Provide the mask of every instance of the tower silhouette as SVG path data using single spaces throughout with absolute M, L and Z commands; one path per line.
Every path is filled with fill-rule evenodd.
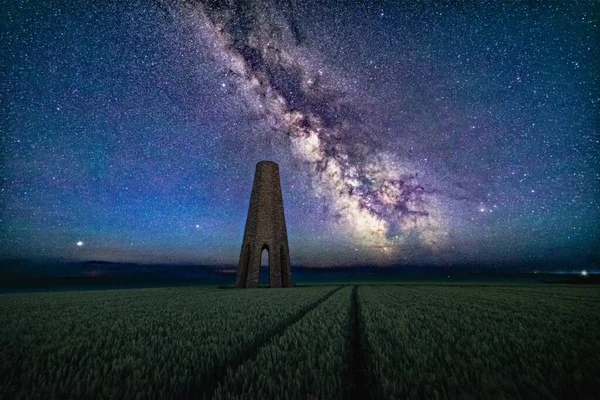
M 264 249 L 268 250 L 269 272 L 269 287 L 291 287 L 291 272 L 288 243 L 278 165 L 271 161 L 262 161 L 257 164 L 243 240 L 238 267 L 235 287 L 240 288 L 251 288 L 258 287 L 261 263 L 261 254 Z

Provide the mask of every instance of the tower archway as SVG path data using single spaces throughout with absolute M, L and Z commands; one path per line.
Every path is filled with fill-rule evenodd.
M 270 254 L 268 246 L 264 245 L 261 250 L 261 259 L 259 279 L 259 285 L 266 283 L 270 285 Z

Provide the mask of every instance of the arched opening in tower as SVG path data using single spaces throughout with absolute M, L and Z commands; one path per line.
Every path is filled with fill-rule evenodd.
M 265 284 L 270 286 L 269 259 L 269 248 L 265 245 L 261 251 L 261 264 L 259 278 L 259 285 Z

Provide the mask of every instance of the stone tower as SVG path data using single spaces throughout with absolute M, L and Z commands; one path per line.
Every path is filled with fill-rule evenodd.
M 262 161 L 257 164 L 243 240 L 237 272 L 236 283 L 236 288 L 251 288 L 258 287 L 261 262 L 262 250 L 267 249 L 269 262 L 269 281 L 270 287 L 291 287 L 291 272 L 288 243 L 278 165 L 271 161 Z

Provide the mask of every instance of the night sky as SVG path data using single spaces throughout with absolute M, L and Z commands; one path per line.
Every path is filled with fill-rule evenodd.
M 559 262 L 587 267 L 599 261 L 600 214 L 599 55 L 600 3 L 595 1 L 533 2 L 395 2 L 289 2 L 163 1 L 11 1 L 2 5 L 0 102 L 1 153 L 0 258 L 237 264 L 256 163 L 265 159 L 279 163 L 292 264 L 311 266 L 370 264 L 460 265 L 466 263 L 486 265 Z

